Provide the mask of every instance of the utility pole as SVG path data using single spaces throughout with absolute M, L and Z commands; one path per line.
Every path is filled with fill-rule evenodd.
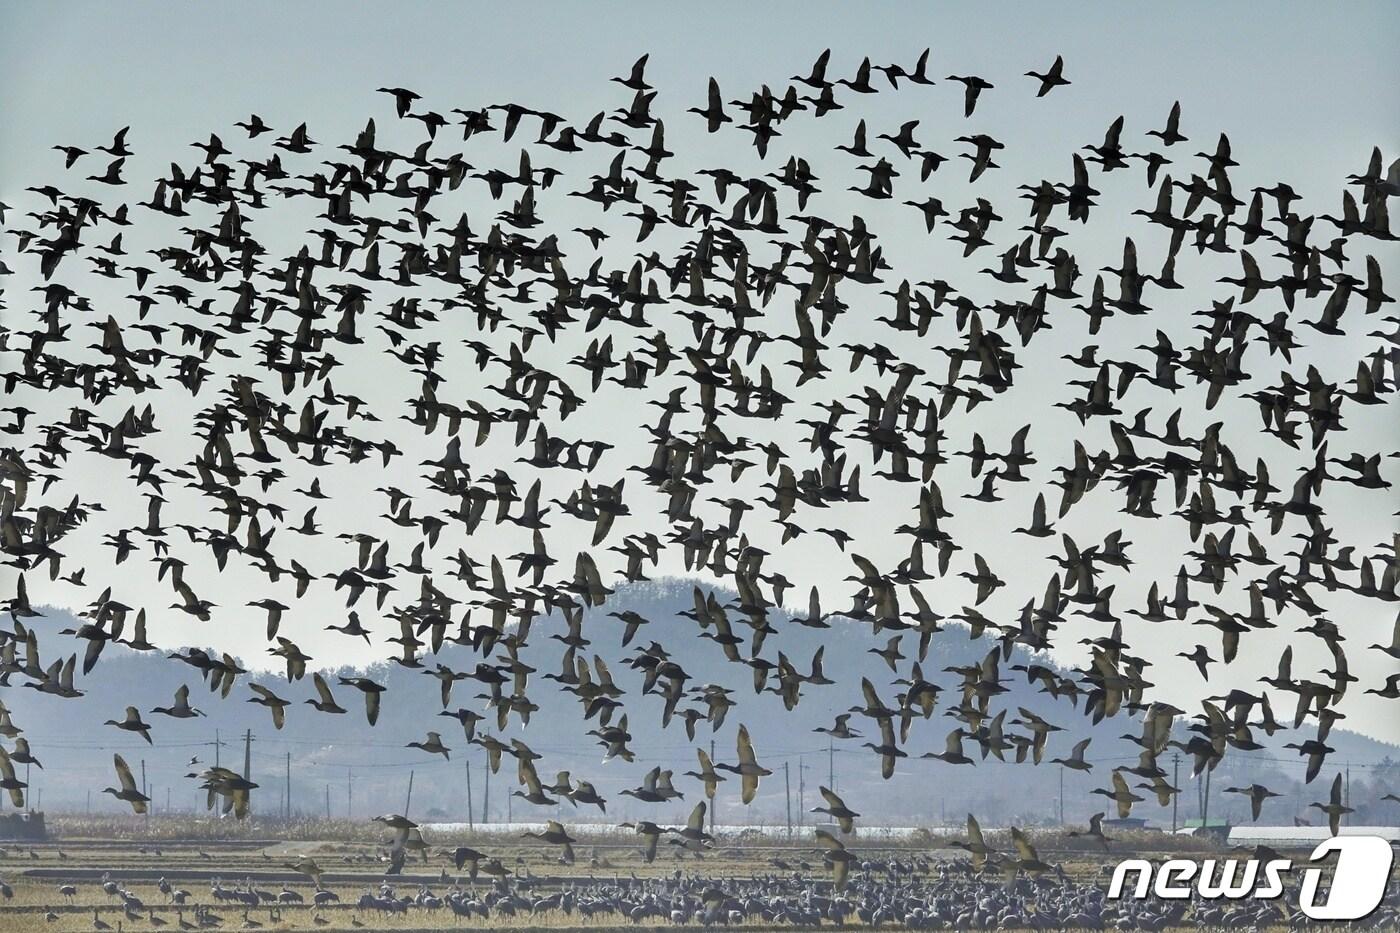
M 828 753 L 829 759 L 829 769 L 828 788 L 833 791 L 837 790 L 834 774 L 834 743 L 833 739 L 829 737 Z
M 407 818 L 408 816 L 414 780 L 414 771 L 411 769 L 403 815 Z
M 244 765 L 243 774 L 245 781 L 251 779 L 251 744 L 252 738 L 251 733 L 251 729 L 246 729 L 245 734 Z M 249 795 L 249 808 L 251 811 L 251 795 Z
M 1174 834 L 1178 828 L 1178 801 L 1179 793 L 1172 795 L 1172 830 Z M 1174 753 L 1173 758 L 1173 787 L 1179 787 L 1179 773 L 1180 753 Z
M 786 822 L 787 834 L 791 837 L 792 829 L 792 818 L 790 794 L 791 794 L 789 761 L 784 761 L 783 765 L 785 782 L 785 800 Z
M 712 799 L 709 810 L 710 826 L 710 834 L 714 834 L 716 814 L 717 809 L 716 800 Z M 710 741 L 710 757 L 712 765 L 715 759 L 715 742 L 712 738 Z
M 1344 806 L 1349 808 L 1350 804 L 1350 764 L 1348 760 L 1346 764 L 1344 782 Z M 1350 825 L 1350 814 L 1343 814 L 1343 824 Z
M 216 727 L 214 744 L 215 750 L 215 758 L 214 767 L 218 768 L 220 764 L 220 752 L 221 742 L 219 736 L 219 731 Z
M 347 769 L 347 819 L 353 819 L 353 773 L 351 769 Z
M 1202 810 L 1202 828 L 1205 829 L 1208 825 L 1209 800 L 1210 790 L 1211 768 L 1207 767 L 1205 772 L 1204 789 L 1204 794 Z
M 286 764 L 285 787 L 285 808 L 284 819 L 290 820 L 292 812 L 292 801 L 290 771 L 290 753 L 288 750 L 285 760 Z
M 144 757 L 141 761 L 141 782 L 143 795 L 149 797 L 147 781 L 146 766 Z M 146 822 L 149 823 L 150 813 L 150 808 L 148 807 L 145 814 Z M 26 765 L 26 783 L 28 783 L 28 765 Z
M 330 787 L 329 783 L 325 783 L 325 802 L 326 820 L 331 821 L 330 792 Z
M 805 806 L 805 760 L 799 755 L 799 789 L 798 826 L 805 825 L 805 817 L 807 812 Z
M 489 792 L 491 771 L 489 765 L 489 752 L 484 760 L 484 772 L 485 776 L 484 781 L 483 803 L 481 821 L 485 824 L 489 823 Z
M 1059 770 L 1059 821 L 1061 826 L 1065 825 L 1064 798 L 1064 773 L 1065 769 L 1062 766 Z
M 467 807 L 467 818 L 469 829 L 474 829 L 473 818 L 473 812 L 472 790 L 470 761 L 465 759 L 466 775 Z

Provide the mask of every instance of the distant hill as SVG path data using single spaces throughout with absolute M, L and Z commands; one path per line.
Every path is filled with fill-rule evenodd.
M 1141 723 L 1124 715 L 1092 728 L 1082 714 L 1032 688 L 1010 666 L 1030 659 L 1019 649 L 1002 668 L 1009 690 L 994 700 L 993 710 L 1008 709 L 1007 726 L 1020 706 L 1070 729 L 1052 736 L 1044 764 L 1015 766 L 989 759 L 972 768 L 917 758 L 925 751 L 939 750 L 955 722 L 945 716 L 947 693 L 930 721 L 916 720 L 894 778 L 882 782 L 874 756 L 859 743 L 879 737 L 872 723 L 856 714 L 850 721 L 867 739 L 832 743 L 813 730 L 860 701 L 859 678 L 869 676 L 886 702 L 894 704 L 893 674 L 868 648 L 870 630 L 839 619 L 823 632 L 776 619 L 764 656 L 783 651 L 804 674 L 817 647 L 826 644 L 825 669 L 834 686 L 805 686 L 799 707 L 788 713 L 774 694 L 755 696 L 750 669 L 726 662 L 717 644 L 698 638 L 695 623 L 677 614 L 692 607 L 690 582 L 670 581 L 625 586 L 583 629 L 621 687 L 637 760 L 604 763 L 578 699 L 543 677 L 559 670 L 564 646 L 547 636 L 565 631 L 557 617 L 536 621 L 523 660 L 534 668 L 528 695 L 540 707 L 524 730 L 514 717 L 501 739 L 519 738 L 544 757 L 536 765 L 547 781 L 560 769 L 592 782 L 609 801 L 606 819 L 646 818 L 677 822 L 702 795 L 699 783 L 681 774 L 696 767 L 693 747 L 714 741 L 717 760 L 734 761 L 734 734 L 741 720 L 749 727 L 761 763 L 773 771 L 748 809 L 739 804 L 733 782 L 720 786 L 719 821 L 783 824 L 788 796 L 796 819 L 800 793 L 808 809 L 820 802 L 816 789 L 833 775 L 839 792 L 872 823 L 933 826 L 975 812 L 988 823 L 1055 821 L 1063 776 L 1065 818 L 1077 822 L 1106 807 L 1089 789 L 1108 786 L 1110 768 L 1137 759 L 1137 747 L 1120 736 L 1139 733 Z M 294 702 L 283 731 L 274 730 L 268 711 L 251 703 L 245 679 L 222 701 L 208 692 L 193 667 L 118 647 L 106 650 L 93 674 L 79 681 L 86 697 L 66 701 L 13 684 L 0 694 L 46 768 L 31 775 L 47 809 L 80 809 L 116 812 L 118 805 L 99 791 L 114 782 L 110 752 L 119 749 L 135 769 L 143 759 L 156 804 L 189 809 L 199 800 L 193 781 L 183 778 L 190 756 L 212 762 L 217 731 L 222 762 L 242 769 L 244 731 L 250 729 L 256 809 L 279 810 L 289 763 L 294 810 L 314 814 L 345 815 L 349 778 L 355 816 L 403 810 L 410 771 L 414 772 L 412 814 L 453 819 L 465 816 L 467 763 L 471 763 L 474 811 L 480 817 L 485 789 L 483 749 L 468 745 L 456 721 L 435 715 L 441 707 L 438 680 L 388 662 L 364 672 L 388 687 L 377 727 L 367 727 L 360 693 L 346 686 L 334 689 L 348 716 L 324 715 L 301 702 L 315 694 L 310 678 L 291 684 L 274 676 L 253 677 Z M 621 662 L 654 638 L 691 674 L 691 685 L 715 683 L 732 689 L 742 701 L 715 736 L 702 720 L 692 745 L 678 716 L 664 732 L 660 727 L 661 697 L 641 695 L 641 675 Z M 1243 798 L 1218 793 L 1229 785 L 1259 782 L 1289 796 L 1268 803 L 1263 820 L 1288 823 L 1327 793 L 1320 780 L 1297 796 L 1301 759 L 1278 745 L 1298 738 L 1279 732 L 1262 753 L 1231 752 L 1212 777 L 1211 816 L 1248 816 Z M 1326 776 L 1352 762 L 1351 788 L 1357 821 L 1400 822 L 1394 805 L 1374 802 L 1384 788 L 1400 789 L 1400 766 L 1373 767 L 1400 756 L 1400 749 L 1335 729 Z M 995 643 L 971 638 L 955 625 L 935 638 L 923 666 L 926 677 L 947 688 L 960 679 L 943 668 L 979 661 Z M 618 795 L 657 763 L 672 770 L 685 799 L 658 808 Z M 183 683 L 191 686 L 191 703 L 208 716 L 186 721 L 150 714 Z M 121 718 L 126 705 L 136 705 L 154 726 L 155 747 L 101 722 Z M 491 818 L 505 819 L 508 792 L 515 788 L 514 762 L 508 758 L 489 784 Z M 1086 758 L 1099 763 L 1087 776 L 1048 763 L 1082 737 L 1093 737 Z M 619 647 L 622 625 L 605 612 L 629 609 L 652 620 L 626 650 Z M 1197 815 L 1199 791 L 1185 756 L 1180 763 L 1180 818 Z M 451 703 L 487 713 L 482 684 L 470 679 L 456 684 Z M 451 761 L 403 747 L 432 729 L 453 749 Z M 71 625 L 72 618 L 55 611 L 37 622 L 45 646 L 62 644 L 56 630 Z M 440 659 L 458 670 L 473 669 L 478 658 L 468 648 L 445 646 Z M 1172 811 L 1148 799 L 1133 814 L 1169 824 Z M 514 819 L 546 818 L 555 812 L 514 800 Z M 601 817 L 591 806 L 576 813 L 566 803 L 559 812 L 567 819 Z M 905 636 L 903 652 L 915 653 L 916 637 Z M 1171 775 L 1170 751 L 1159 762 Z

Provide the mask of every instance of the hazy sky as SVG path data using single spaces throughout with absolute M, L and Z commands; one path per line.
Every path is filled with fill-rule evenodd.
M 1125 114 L 1124 146 L 1140 150 L 1179 99 L 1188 142 L 1172 149 L 1174 178 L 1205 169 L 1191 154 L 1230 134 L 1236 192 L 1286 179 L 1304 198 L 1303 211 L 1337 213 L 1345 175 L 1363 171 L 1374 145 L 1392 159 L 1400 148 L 1400 8 L 1392 4 L 1233 6 L 1176 3 L 1168 16 L 1142 4 L 881 6 L 708 4 L 700 8 L 540 3 L 514 9 L 464 5 L 242 4 L 236 11 L 180 4 L 5 4 L 0 15 L 0 200 L 36 210 L 26 186 L 65 182 L 57 143 L 94 147 L 130 123 L 127 201 L 143 200 L 169 161 L 192 165 L 200 154 L 188 145 L 218 131 L 236 155 L 267 152 L 271 134 L 249 144 L 232 124 L 254 111 L 282 134 L 304 119 L 318 142 L 346 144 L 372 115 L 385 139 L 405 150 L 423 136 L 420 124 L 397 125 L 380 85 L 412 87 L 437 112 L 514 101 L 560 114 L 573 124 L 627 104 L 631 93 L 608 81 L 646 51 L 675 171 L 724 164 L 742 172 L 777 171 L 790 151 L 807 156 L 821 180 L 820 212 L 837 219 L 859 211 L 878 232 L 898 278 L 946 278 L 979 302 L 1005 294 L 975 270 L 998 263 L 990 248 L 965 261 L 943 231 L 927 236 L 917 213 L 897 201 L 930 190 L 954 210 L 987 196 L 1005 218 L 995 243 L 1005 249 L 1025 215 L 1015 185 L 1068 178 L 1070 154 L 1100 140 L 1112 119 Z M 703 105 L 707 77 L 716 76 L 727 101 L 767 84 L 779 93 L 827 47 L 834 48 L 829 76 L 849 77 L 862 57 L 910 66 L 926 46 L 936 86 L 865 96 L 823 120 L 794 119 L 761 165 L 735 130 L 711 137 L 685 108 Z M 1094 451 L 1109 445 L 1106 422 L 1082 430 L 1070 415 L 1044 406 L 1078 394 L 1064 383 L 1086 374 L 1054 359 L 1088 344 L 1083 317 L 1066 308 L 1020 357 L 1016 388 L 995 403 L 949 420 L 946 453 L 965 448 L 975 430 L 1001 451 L 1018 426 L 1032 421 L 1037 478 L 1068 460 L 1074 436 Z M 983 610 L 1003 622 L 1043 588 L 1058 541 L 1035 547 L 994 531 L 1025 523 L 1034 489 L 1010 489 L 1006 501 L 989 507 L 956 498 L 976 486 L 956 459 L 936 476 L 958 518 L 947 524 L 963 546 L 956 570 L 979 551 L 1012 586 Z M 1121 525 L 1133 541 L 1134 571 L 1104 578 L 1117 583 L 1116 608 L 1138 607 L 1151 581 L 1169 582 L 1189 545 L 1179 520 L 1146 523 L 1121 516 L 1122 496 L 1105 485 L 1063 526 L 1084 546 Z M 1086 292 L 1098 267 L 1117 265 L 1125 234 L 1135 237 L 1145 270 L 1159 268 L 1166 241 L 1128 213 L 1151 205 L 1140 164 L 1094 181 L 1104 193 L 1090 223 L 1066 241 L 1079 258 Z M 1197 257 L 1188 246 L 1178 265 L 1187 290 L 1153 294 L 1151 317 L 1107 322 L 1102 357 L 1122 356 L 1162 327 L 1183 347 L 1196 310 L 1222 294 L 1209 283 L 1239 270 L 1237 255 Z M 1154 427 L 1180 403 L 1186 431 L 1220 420 L 1243 464 L 1265 455 L 1275 484 L 1286 488 L 1312 454 L 1294 455 L 1267 437 L 1255 445 L 1259 417 L 1252 403 L 1231 402 L 1207 416 L 1190 390 L 1174 401 L 1151 389 L 1125 400 L 1125 412 L 1152 405 Z M 866 504 L 798 518 L 805 527 L 845 527 L 858 537 L 852 548 L 888 569 L 907 553 L 907 542 L 880 532 L 913 519 L 914 488 L 881 486 L 861 453 Z M 598 217 L 567 199 L 612 153 L 561 154 L 533 145 L 533 126 L 502 147 L 496 137 L 468 144 L 473 164 L 511 167 L 522 145 L 542 164 L 568 168 L 559 190 L 541 194 L 542 213 L 563 230 Z M 425 441 L 405 425 L 382 426 L 407 453 L 392 475 L 334 470 L 352 505 L 318 514 L 336 532 L 385 510 L 376 485 L 412 485 L 416 462 L 441 453 L 442 434 Z M 1170 701 L 1189 702 L 1200 692 L 1193 668 L 1171 656 L 1198 640 L 1219 652 L 1213 631 L 1127 624 L 1128 641 L 1159 664 L 1150 674 Z M 1378 685 L 1395 664 L 1360 646 L 1387 638 L 1394 610 L 1340 592 L 1325 603 L 1338 623 L 1355 627 L 1350 661 L 1363 686 Z M 388 652 L 321 632 L 342 601 L 325 587 L 289 616 L 287 631 L 321 663 L 366 661 Z M 830 606 L 842 604 L 849 557 L 811 532 L 771 559 L 799 588 L 820 583 Z M 895 160 L 902 174 L 896 202 L 878 205 L 838 189 L 861 180 L 838 152 L 861 116 L 869 122 L 872 150 Z M 1341 542 L 1373 554 L 1398 526 L 1376 497 L 1330 487 L 1324 501 Z M 557 432 L 621 441 L 623 465 L 643 418 L 626 392 L 607 390 Z M 1251 688 L 1304 619 L 1294 610 L 1275 633 L 1253 633 L 1248 650 L 1210 689 Z M 382 394 L 386 420 L 417 390 L 413 378 L 364 362 L 336 373 L 336 389 Z M 244 643 L 228 626 L 261 621 L 230 607 L 202 630 L 180 616 L 152 615 L 152 635 L 168 642 Z M 311 205 L 289 202 L 252 215 L 255 234 L 283 257 L 305 238 Z M 1396 449 L 1400 426 L 1352 406 L 1332 454 Z M 917 186 L 917 167 L 873 138 L 919 118 L 921 142 L 952 158 L 927 185 Z M 831 377 L 793 394 L 804 404 L 848 396 L 877 381 L 869 367 L 851 376 L 832 340 Z M 1006 142 L 997 170 L 971 187 L 955 136 L 984 131 Z M 629 266 L 631 254 L 680 244 L 682 234 L 665 230 L 636 247 L 634 220 L 609 216 L 609 262 Z M 1365 702 L 1356 689 L 1347 701 L 1347 727 L 1400 741 L 1393 701 Z M 1350 379 L 1358 356 L 1374 348 L 1331 339 L 1299 353 L 1334 379 Z M 102 533 L 143 521 L 144 502 L 122 496 L 67 551 L 79 561 Z M 875 288 L 851 292 L 868 303 L 846 315 L 843 339 L 890 339 L 871 319 L 891 309 Z M 258 575 L 234 568 L 205 594 L 226 608 L 265 592 Z M 103 480 L 110 461 L 78 455 L 52 497 L 56 503 Z M 153 452 L 183 450 L 178 414 L 210 403 L 212 387 L 194 402 L 171 401 Z M 1073 84 L 1037 101 L 1026 70 L 1044 70 L 1058 53 Z M 961 116 L 961 86 L 943 77 L 978 73 L 994 83 L 970 121 Z M 158 609 L 171 601 L 167 586 L 130 575 L 119 598 Z M 500 429 L 473 459 L 477 476 L 519 456 Z M 33 600 L 79 606 L 93 595 L 30 577 Z M 176 241 L 179 222 L 128 229 L 127 250 Z M 953 576 L 926 587 L 944 613 L 969 602 L 969 588 Z M 451 378 L 459 399 L 502 377 L 499 369 L 478 378 L 461 354 Z M 529 538 L 506 533 L 465 543 L 475 556 L 521 550 Z M 1394 250 L 1354 240 L 1352 272 L 1374 251 L 1391 281 L 1400 281 Z M 659 530 L 643 504 L 661 501 L 632 478 L 636 531 Z M 564 568 L 583 531 L 565 521 L 550 541 Z M 11 279 L 7 315 L 24 313 L 33 265 Z M 1064 660 L 1081 661 L 1073 642 L 1104 627 L 1078 620 L 1063 627 Z M 507 203 L 488 203 L 477 186 L 471 213 L 479 233 Z M 768 310 L 779 333 L 793 330 L 785 293 Z M 1298 646 L 1301 669 L 1330 660 L 1307 639 Z M 412 538 L 379 521 L 403 561 Z M 775 435 L 793 453 L 805 431 L 789 424 Z M 91 154 L 68 177 L 100 173 L 106 162 Z M 460 145 L 450 126 L 439 135 L 441 152 Z M 290 479 L 278 499 L 300 515 Z M 1259 314 L 1282 308 L 1275 293 L 1259 300 Z M 943 357 L 934 354 L 927 378 L 943 379 Z M 581 346 L 558 349 L 556 372 Z M 8 236 L 0 247 L 12 268 L 14 243 Z M 1165 484 L 1158 510 L 1171 507 Z

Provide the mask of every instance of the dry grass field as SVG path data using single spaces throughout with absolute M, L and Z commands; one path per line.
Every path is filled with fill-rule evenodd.
M 554 909 L 463 920 L 445 908 L 412 907 L 405 913 L 392 915 L 356 907 L 359 897 L 386 882 L 386 833 L 369 823 L 212 823 L 168 817 L 150 821 L 51 819 L 52 840 L 41 844 L 3 844 L 0 873 L 12 896 L 0 902 L 0 933 L 15 931 L 236 929 L 303 930 L 449 929 L 476 926 L 513 928 L 592 929 L 615 927 L 622 922 L 616 913 L 596 916 Z M 416 855 L 391 882 L 397 894 L 411 896 L 425 888 L 440 896 L 455 886 L 485 894 L 491 881 L 483 876 L 474 883 L 452 866 L 453 847 L 466 843 L 498 859 L 513 872 L 512 884 L 533 898 L 612 879 L 701 877 L 719 887 L 751 878 L 799 873 L 822 890 L 830 877 L 812 838 L 749 834 L 724 839 L 701 859 L 664 845 L 653 864 L 643 862 L 634 836 L 624 831 L 572 829 L 581 838 L 573 866 L 559 864 L 559 850 L 503 833 L 432 837 L 426 862 Z M 1166 848 L 1205 851 L 1201 843 L 1148 834 L 1114 843 L 1112 852 L 1056 832 L 1031 834 L 1046 859 L 1060 864 L 1078 882 L 1106 879 L 1104 866 L 1130 854 L 1164 854 Z M 964 857 L 934 833 L 918 833 L 909 839 L 852 839 L 850 850 L 877 864 Z M 315 889 L 310 879 L 288 867 L 308 855 L 323 870 L 322 887 L 339 899 L 319 906 L 311 903 Z M 255 893 L 257 907 L 214 897 L 214 887 Z

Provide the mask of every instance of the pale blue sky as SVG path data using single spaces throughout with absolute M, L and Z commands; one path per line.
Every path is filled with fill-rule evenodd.
M 618 87 L 603 82 L 645 51 L 653 54 L 648 74 L 665 95 L 702 96 L 705 76 L 720 75 L 726 88 L 778 83 L 807 67 L 822 47 L 833 46 L 833 72 L 847 76 L 864 53 L 876 61 L 912 61 L 923 48 L 932 46 L 935 77 L 976 71 L 1006 90 L 985 98 L 988 109 L 1031 85 L 1021 74 L 1063 55 L 1079 101 L 1034 109 L 1017 93 L 1018 117 L 1042 121 L 1050 130 L 1073 104 L 1156 122 L 1175 98 L 1183 100 L 1189 126 L 1230 129 L 1240 155 L 1275 153 L 1293 176 L 1335 178 L 1334 168 L 1354 169 L 1356 153 L 1378 143 L 1392 152 L 1400 138 L 1400 68 L 1395 53 L 1400 7 L 1392 3 L 1172 4 L 1168 9 L 1144 4 L 784 4 L 712 3 L 695 8 L 669 5 L 535 3 L 523 6 L 405 2 L 391 5 L 251 2 L 229 7 L 175 3 L 71 3 L 58 5 L 7 2 L 0 6 L 0 120 L 9 131 L 0 136 L 0 180 L 29 176 L 52 139 L 86 139 L 131 121 L 153 142 L 175 139 L 257 109 L 274 125 L 309 116 L 318 124 L 359 121 L 367 91 L 382 84 L 410 86 L 444 108 L 464 99 L 509 99 L 557 106 L 564 85 L 569 108 L 588 113 L 616 104 Z

